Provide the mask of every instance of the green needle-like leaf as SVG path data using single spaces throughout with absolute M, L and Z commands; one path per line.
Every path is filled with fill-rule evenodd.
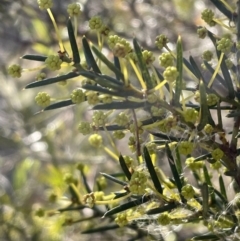
M 122 102 L 115 102 L 103 104 L 100 104 L 93 107 L 93 110 L 103 110 L 105 109 L 109 110 L 114 109 L 134 109 L 141 108 L 145 107 L 146 103 L 144 102 L 136 102 L 128 101 L 124 101 Z
M 143 150 L 145 162 L 146 162 L 146 165 L 148 169 L 149 173 L 151 177 L 152 183 L 153 181 L 154 186 L 158 192 L 162 194 L 163 193 L 163 189 L 157 175 L 154 167 L 150 156 L 146 146 L 144 146 Z
M 183 53 L 181 37 L 179 35 L 177 43 L 177 61 L 176 68 L 177 66 L 178 75 L 176 79 L 175 89 L 174 100 L 173 99 L 175 107 L 176 106 L 180 106 L 180 98 L 182 91 L 183 86 L 182 82 L 183 68 Z
M 202 194 L 202 199 L 203 215 L 204 220 L 207 216 L 208 211 L 209 207 L 209 192 L 207 183 L 204 183 L 202 186 L 201 190 Z
M 122 212 L 128 209 L 138 206 L 151 200 L 151 196 L 145 195 L 140 198 L 136 200 L 131 201 L 127 203 L 120 205 L 106 212 L 103 217 L 107 217 L 118 213 L 121 212 Z
M 161 207 L 156 208 L 148 210 L 146 213 L 148 215 L 153 215 L 162 213 L 168 211 L 170 211 L 177 207 L 177 204 L 173 202 L 171 203 L 170 203 Z
M 119 158 L 119 162 L 122 169 L 128 180 L 130 180 L 132 175 L 131 174 L 128 168 L 122 155 L 120 155 Z
M 79 74 L 87 78 L 94 80 L 95 82 L 103 87 L 105 87 L 121 91 L 122 90 L 124 90 L 124 86 L 122 82 L 120 82 L 114 78 L 106 75 L 103 75 L 92 72 L 86 71 L 80 71 Z
M 178 189 L 179 193 L 181 193 L 182 185 L 182 183 L 178 172 L 176 167 L 175 162 L 173 157 L 169 146 L 167 142 L 165 145 L 167 157 L 168 157 L 168 161 L 174 178 L 176 185 Z
M 224 182 L 222 175 L 219 176 L 219 181 L 220 191 L 222 195 L 223 195 L 226 200 L 227 200 L 227 196 L 225 187 Z
M 194 71 L 194 75 L 200 80 L 204 80 L 203 76 L 199 68 L 198 67 L 198 66 L 192 56 L 190 56 L 189 59 L 191 64 Z
M 148 69 L 144 60 L 143 59 L 142 51 L 135 37 L 133 40 L 134 49 L 137 56 L 138 61 L 139 65 L 142 75 L 144 81 L 145 81 L 147 89 L 151 89 L 155 87 L 149 73 Z
M 119 68 L 117 67 L 110 61 L 94 46 L 92 46 L 92 49 L 96 56 L 108 67 L 111 71 L 115 73 L 116 77 L 119 80 L 120 79 L 124 80 L 124 77 Z
M 110 230 L 118 229 L 119 227 L 120 226 L 116 224 L 114 225 L 110 225 L 102 227 L 89 229 L 82 232 L 80 233 L 84 234 L 99 233 L 104 232 Z
M 82 38 L 82 42 L 84 53 L 86 60 L 87 63 L 89 68 L 90 68 L 96 73 L 101 74 L 101 72 L 94 58 L 89 45 L 88 41 L 85 36 Z
M 65 80 L 66 80 L 79 76 L 79 74 L 75 72 L 70 72 L 64 75 L 59 76 L 38 81 L 35 81 L 29 84 L 25 87 L 25 89 L 36 88 L 34 87 L 39 87 L 52 84 L 55 83 Z
M 218 9 L 221 12 L 226 16 L 229 20 L 230 21 L 236 22 L 237 16 L 238 15 L 234 12 L 231 12 L 222 1 L 218 0 L 210 0 Z
M 211 241 L 220 240 L 218 236 L 219 235 L 213 234 L 203 234 L 205 235 L 200 235 L 192 238 L 191 241 L 202 241 L 207 240 Z
M 74 31 L 71 20 L 69 17 L 67 24 L 67 27 L 69 39 L 72 51 L 73 59 L 74 63 L 79 64 L 80 62 L 80 57 L 77 44 L 75 36 Z
M 203 81 L 200 81 L 199 87 L 200 95 L 200 104 L 201 108 L 200 113 L 201 117 L 200 115 L 200 122 L 197 128 L 200 132 L 208 122 L 209 117 L 208 119 L 209 112 L 207 102 L 207 98 L 206 98 L 207 96 L 205 87 Z
M 44 111 L 50 110 L 57 109 L 65 107 L 72 105 L 74 105 L 74 104 L 71 99 L 69 99 L 67 100 L 61 101 L 50 105 L 45 108 L 44 107 Z
M 45 62 L 45 61 L 47 58 L 47 56 L 35 55 L 25 55 L 20 58 L 30 60 L 36 61 Z
M 87 85 L 83 85 L 82 88 L 88 90 L 90 90 L 102 93 L 111 95 L 112 96 L 127 97 L 129 96 L 129 93 L 123 92 L 110 91 L 109 89 L 100 87 L 100 86 L 95 85 L 91 85 L 85 84 Z
M 123 186 L 126 186 L 127 184 L 127 182 L 122 181 L 108 174 L 104 173 L 99 173 L 102 175 L 106 178 L 110 180 Z

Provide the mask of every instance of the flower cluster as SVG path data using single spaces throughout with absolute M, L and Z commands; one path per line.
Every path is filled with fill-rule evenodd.
M 15 64 L 8 67 L 8 74 L 15 78 L 20 78 L 21 76 L 22 68 L 18 65 Z
M 73 90 L 70 96 L 73 103 L 77 104 L 81 103 L 85 101 L 85 94 L 82 89 L 76 89 L 74 90 Z
M 92 127 L 91 124 L 88 122 L 81 122 L 78 126 L 78 131 L 84 135 L 86 135 L 91 134 L 93 130 L 92 131 Z
M 145 173 L 137 171 L 136 170 L 133 174 L 129 183 L 129 188 L 132 193 L 137 194 L 143 194 L 147 191 L 145 190 L 147 186 L 146 187 L 147 183 L 147 177 Z
M 132 49 L 130 43 L 126 40 L 123 38 L 118 37 L 120 36 L 114 35 L 110 35 L 107 41 L 109 46 L 112 50 L 114 55 L 118 57 L 122 57 L 122 58 L 126 57 L 126 55 L 132 51 Z
M 162 35 L 157 36 L 155 41 L 155 45 L 161 50 L 163 47 L 167 47 L 166 46 L 169 41 L 167 37 L 165 35 L 161 34 Z
M 38 0 L 38 3 L 39 7 L 41 10 L 51 8 L 53 5 L 52 0 Z
M 39 92 L 35 98 L 35 100 L 38 105 L 42 107 L 46 107 L 49 106 L 50 102 L 50 95 L 45 92 Z
M 221 38 L 221 39 L 217 41 L 217 50 L 222 51 L 220 52 L 226 53 L 230 52 L 231 49 L 233 45 L 233 41 L 229 38 L 228 37 L 225 37 Z
M 93 124 L 96 127 L 104 126 L 106 122 L 107 116 L 103 111 L 95 111 L 92 118 Z
M 62 61 L 58 55 L 50 55 L 50 57 L 49 55 L 45 61 L 46 66 L 51 70 L 57 70 L 61 69 L 61 67 Z
M 202 12 L 201 17 L 209 26 L 215 26 L 216 24 L 214 20 L 213 21 L 214 15 L 213 11 L 209 9 L 206 9 Z
M 71 17 L 80 15 L 81 11 L 81 8 L 79 4 L 77 3 L 71 3 L 73 4 L 69 4 L 67 8 L 67 13 L 68 11 L 69 16 L 71 16 Z
M 92 146 L 97 148 L 101 146 L 103 141 L 101 136 L 98 134 L 92 134 L 89 138 L 88 140 L 90 144 L 91 146 L 92 144 Z
M 163 75 L 165 79 L 166 80 L 171 83 L 171 82 L 175 81 L 177 77 L 179 74 L 176 67 L 172 66 L 168 66 L 170 67 L 167 67 L 163 73 Z
M 165 68 L 170 67 L 168 66 L 173 66 L 174 56 L 173 58 L 172 54 L 167 52 L 168 53 L 162 53 L 159 57 L 159 62 L 160 66 L 164 67 Z

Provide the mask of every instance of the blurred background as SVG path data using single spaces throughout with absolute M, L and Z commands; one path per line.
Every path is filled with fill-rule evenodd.
M 20 79 L 14 79 L 7 75 L 7 67 L 12 64 L 19 64 L 24 68 L 33 68 L 39 66 L 39 63 L 20 59 L 24 54 L 39 54 L 46 55 L 57 52 L 58 48 L 55 32 L 47 12 L 39 10 L 37 1 L 29 0 L 0 0 L 0 59 L 0 185 L 0 241 L 35 240 L 91 240 L 94 236 L 80 235 L 81 231 L 87 228 L 84 224 L 77 224 L 70 226 L 63 226 L 66 220 L 66 215 L 56 215 L 43 219 L 36 217 L 33 213 L 41 207 L 48 210 L 67 205 L 68 190 L 63 178 L 66 173 L 76 173 L 76 163 L 83 163 L 89 166 L 88 177 L 91 184 L 100 171 L 109 173 L 117 165 L 100 152 L 92 151 L 87 144 L 87 137 L 78 134 L 77 127 L 80 121 L 89 119 L 89 110 L 87 105 L 82 105 L 36 114 L 40 109 L 35 103 L 34 99 L 37 93 L 43 90 L 48 92 L 57 99 L 68 98 L 73 89 L 73 85 L 67 86 L 56 85 L 29 90 L 23 90 L 24 86 L 35 79 L 37 72 L 25 72 Z M 155 37 L 160 34 L 166 34 L 170 41 L 169 46 L 174 50 L 178 35 L 182 35 L 185 58 L 191 54 L 201 63 L 200 57 L 202 46 L 207 46 L 210 42 L 203 40 L 199 40 L 196 34 L 196 25 L 204 25 L 201 19 L 201 11 L 208 7 L 212 7 L 207 0 L 84 0 L 79 0 L 83 11 L 79 19 L 78 36 L 86 35 L 94 44 L 97 40 L 96 35 L 88 30 L 88 20 L 95 15 L 101 16 L 104 22 L 114 32 L 130 41 L 135 36 L 144 48 L 154 51 L 157 57 L 160 53 L 154 45 Z M 54 16 L 63 36 L 63 40 L 67 41 L 66 29 L 67 13 L 67 5 L 74 1 L 53 0 L 54 6 L 52 10 Z M 120 230 L 117 234 L 113 232 L 107 232 L 94 237 L 98 240 L 128 240 L 129 233 L 124 233 Z M 183 240 L 199 230 L 187 230 L 183 235 L 179 232 L 174 233 L 162 231 L 164 240 Z M 58 202 L 49 202 L 57 196 Z M 234 1 L 226 1 L 234 6 Z M 212 28 L 216 33 L 221 30 Z M 110 165 L 105 165 L 107 160 Z M 77 42 L 81 42 L 80 36 Z

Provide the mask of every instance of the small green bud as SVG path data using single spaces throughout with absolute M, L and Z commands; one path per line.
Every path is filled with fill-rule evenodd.
M 135 171 L 133 174 L 129 183 L 129 188 L 132 193 L 137 194 L 144 194 L 146 192 L 145 190 L 147 186 L 147 177 L 145 173 L 143 172 Z
M 233 45 L 233 41 L 231 39 L 227 38 L 221 38 L 221 39 L 217 41 L 217 50 L 223 52 L 223 53 L 227 53 L 230 52 L 231 49 Z
M 214 128 L 213 129 L 212 125 L 208 124 L 206 124 L 204 128 L 205 133 L 207 134 L 211 134 L 213 132 Z
M 113 137 L 120 140 L 121 138 L 122 140 L 125 136 L 124 132 L 120 130 L 115 131 L 113 133 Z
M 53 70 L 53 71 L 61 69 L 62 60 L 60 59 L 58 55 L 50 55 L 50 57 L 49 55 L 45 61 L 46 66 L 51 70 Z
M 87 135 L 92 133 L 93 130 L 91 124 L 88 122 L 81 122 L 78 126 L 78 128 L 79 132 L 83 134 L 83 135 Z
M 22 68 L 18 65 L 14 64 L 14 65 L 9 66 L 7 72 L 8 70 L 8 74 L 13 77 L 16 78 L 20 78 L 21 76 Z
M 45 92 L 39 92 L 35 98 L 36 103 L 40 106 L 42 107 L 46 107 L 50 105 L 50 95 Z
M 169 225 L 171 221 L 171 219 L 170 215 L 166 212 L 161 214 L 160 214 L 157 219 L 158 224 L 164 226 Z
M 159 57 L 159 62 L 160 66 L 164 67 L 165 68 L 170 67 L 168 66 L 173 66 L 174 60 L 173 56 L 171 55 L 173 54 L 166 52 L 168 53 L 162 53 Z
M 176 67 L 172 66 L 168 66 L 170 67 L 167 67 L 163 73 L 164 79 L 170 82 L 171 82 L 175 81 L 177 77 L 179 74 Z
M 146 50 L 145 49 L 142 53 L 143 57 L 143 59 L 147 65 L 149 65 L 153 63 L 155 59 L 154 55 L 153 57 L 153 52 Z
M 93 105 L 97 105 L 95 104 L 99 103 L 100 100 L 99 99 L 97 92 L 91 91 L 89 91 L 86 93 L 88 104 Z
M 186 184 L 188 185 L 183 186 L 181 192 L 182 196 L 186 199 L 188 200 L 194 197 L 195 193 L 194 189 L 193 188 L 190 184 Z
M 198 118 L 198 111 L 194 110 L 196 109 L 190 108 L 192 109 L 186 109 L 186 111 L 184 113 L 184 117 L 187 122 L 190 122 L 195 123 Z
M 126 226 L 129 222 L 127 218 L 128 214 L 127 216 L 127 212 L 122 212 L 124 213 L 118 213 L 115 219 L 115 222 L 121 227 L 122 227 Z
M 69 16 L 73 17 L 74 16 L 79 16 L 81 12 L 81 9 L 80 4 L 76 3 L 71 3 L 73 4 L 69 4 L 67 8 L 67 13 L 68 11 Z
M 215 26 L 216 24 L 214 20 L 213 21 L 214 15 L 214 14 L 212 10 L 210 9 L 206 9 L 202 12 L 201 17 L 209 26 Z
M 38 73 L 35 79 L 40 81 L 41 80 L 45 79 L 46 78 L 46 74 L 42 72 L 40 73 Z
M 103 141 L 101 136 L 98 134 L 92 134 L 89 138 L 88 140 L 90 144 L 91 146 L 92 144 L 92 146 L 97 148 L 101 146 Z
M 124 126 L 124 127 L 128 126 L 129 122 L 130 122 L 129 117 L 123 112 L 121 112 L 116 116 L 115 121 L 119 126 Z
M 42 208 L 40 208 L 35 211 L 35 215 L 39 217 L 44 217 L 45 213 L 45 210 Z
M 192 153 L 194 145 L 192 142 L 184 141 L 183 141 L 179 143 L 178 148 L 180 154 L 184 155 L 188 155 Z
M 207 35 L 207 29 L 204 27 L 202 27 L 198 29 L 197 32 L 199 38 L 204 39 Z
M 218 96 L 217 96 L 214 94 L 208 94 L 207 97 L 207 102 L 208 106 L 212 106 L 216 105 L 219 100 Z
M 202 57 L 205 61 L 209 61 L 208 62 L 212 60 L 213 56 L 213 53 L 209 50 L 205 51 L 204 51 L 202 55 Z
M 74 90 L 73 90 L 70 96 L 73 103 L 78 104 L 79 104 L 85 101 L 85 94 L 82 89 L 76 89 Z
M 89 21 L 89 26 L 91 30 L 97 30 L 101 29 L 101 28 L 103 24 L 101 18 L 99 16 L 96 16 L 92 17 Z
M 213 149 L 212 153 L 211 153 L 213 158 L 218 161 L 224 156 L 224 152 L 220 149 L 218 148 L 214 150 Z
M 103 111 L 95 111 L 92 118 L 93 124 L 96 127 L 104 126 L 106 122 L 107 116 Z
M 165 35 L 161 34 L 162 35 L 157 36 L 155 41 L 155 45 L 161 50 L 162 48 L 166 46 L 169 41 L 167 37 Z
M 39 7 L 41 10 L 51 8 L 53 5 L 52 0 L 38 0 L 38 3 Z

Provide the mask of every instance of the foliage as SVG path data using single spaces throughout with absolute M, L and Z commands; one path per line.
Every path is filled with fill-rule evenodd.
M 200 38 L 208 37 L 215 49 L 216 57 L 208 48 L 203 51 L 203 66 L 199 67 L 197 62 L 191 55 L 188 60 L 184 57 L 182 39 L 178 37 L 175 50 L 170 48 L 168 38 L 164 35 L 156 36 L 155 46 L 163 52 L 159 57 L 159 63 L 163 68 L 159 69 L 154 66 L 155 56 L 151 51 L 142 48 L 136 38 L 131 42 L 111 32 L 98 15 L 89 20 L 89 27 L 97 33 L 98 46 L 93 45 L 84 35 L 81 40 L 81 48 L 77 42 L 77 18 L 80 13 L 80 5 L 74 4 L 68 7 L 68 12 L 71 17 L 67 22 L 67 30 L 71 49 L 65 48 L 51 10 L 52 1 L 38 1 L 41 9 L 46 9 L 53 23 L 59 44 L 59 51 L 53 55 L 46 56 L 34 55 L 23 55 L 23 59 L 41 62 L 40 71 L 44 68 L 52 71 L 60 70 L 59 75 L 48 77 L 38 73 L 37 80 L 26 85 L 25 89 L 37 88 L 59 83 L 64 85 L 74 81 L 77 85 L 68 96 L 57 102 L 46 92 L 39 92 L 35 99 L 39 106 L 44 107 L 43 112 L 74 105 L 83 105 L 92 106 L 92 121 L 81 120 L 78 130 L 84 135 L 89 135 L 88 140 L 93 152 L 100 155 L 101 151 L 105 152 L 107 158 L 112 158 L 121 167 L 122 171 L 109 174 L 101 173 L 102 177 L 95 180 L 94 189 L 90 186 L 87 175 L 90 171 L 84 163 L 79 163 L 76 168 L 81 175 L 80 181 L 75 171 L 63 175 L 59 172 L 61 186 L 65 182 L 68 188 L 67 204 L 49 211 L 41 207 L 35 212 L 39 218 L 45 215 L 46 221 L 51 216 L 57 216 L 65 213 L 63 225 L 72 225 L 85 222 L 85 230 L 80 230 L 85 234 L 98 233 L 123 227 L 129 230 L 130 240 L 136 240 L 148 236 L 153 239 L 162 239 L 161 230 L 172 230 L 178 226 L 201 225 L 205 228 L 205 233 L 194 236 L 190 240 L 238 240 L 239 197 L 240 177 L 238 162 L 239 150 L 238 146 L 240 86 L 239 66 L 229 62 L 228 58 L 233 53 L 239 64 L 240 25 L 236 11 L 224 1 L 211 0 L 215 7 L 226 17 L 227 21 L 215 18 L 212 10 L 207 9 L 202 14 L 202 19 L 210 26 L 218 25 L 228 30 L 220 37 L 203 27 L 198 27 L 197 32 Z M 230 176 L 235 183 L 235 198 L 231 201 L 225 187 L 226 176 Z M 14 65 L 9 67 L 9 74 L 15 77 L 20 77 L 24 71 L 20 66 Z M 227 133 L 225 126 L 227 121 L 224 117 L 225 110 L 229 111 L 227 116 L 232 123 L 232 130 Z M 118 144 L 122 142 L 128 143 L 129 151 L 120 153 Z M 170 171 L 169 176 L 160 168 L 163 161 L 168 163 Z M 210 80 L 204 77 L 202 67 L 211 74 Z M 112 59 L 104 54 L 106 47 L 112 51 Z M 49 198 L 54 203 L 58 197 L 53 191 Z M 186 169 L 191 172 L 195 180 L 188 180 Z M 101 216 L 106 220 L 102 225 L 95 225 Z M 239 1 L 234 8 L 240 9 Z M 107 184 L 106 180 L 117 185 Z M 84 56 L 79 55 L 82 49 Z M 220 92 L 221 87 L 226 94 Z M 225 22 L 230 21 L 229 27 Z M 85 214 L 90 212 L 91 216 Z

